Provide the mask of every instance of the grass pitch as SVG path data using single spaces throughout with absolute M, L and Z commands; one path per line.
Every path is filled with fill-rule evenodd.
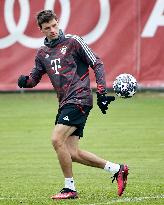
M 49 197 L 60 190 L 63 186 L 63 177 L 54 151 L 51 145 L 50 137 L 52 132 L 54 121 L 58 106 L 57 100 L 54 93 L 24 93 L 20 94 L 0 94 L 0 205 L 16 205 L 20 204 L 37 205 L 69 204 L 88 205 L 129 204 L 164 204 L 164 95 L 159 93 L 155 94 L 138 94 L 132 98 L 124 100 L 119 98 L 109 106 L 109 110 L 106 115 L 102 115 L 96 104 L 96 99 L 94 100 L 95 104 L 88 119 L 83 138 L 80 143 L 81 148 L 88 150 L 104 158 L 118 163 L 122 163 L 126 162 L 130 167 L 130 171 L 128 183 L 126 191 L 122 197 L 118 197 L 116 193 L 117 192 L 116 183 L 111 184 L 110 174 L 102 170 L 88 167 L 78 164 L 73 164 L 75 182 L 80 198 L 76 200 L 56 201 L 52 201 Z

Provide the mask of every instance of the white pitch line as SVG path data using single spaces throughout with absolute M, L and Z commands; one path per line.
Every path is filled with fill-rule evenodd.
M 41 199 L 45 199 L 49 197 L 32 197 L 34 198 L 26 197 L 0 197 L 0 200 L 21 200 L 19 201 L 28 200 L 34 200 L 37 199 L 35 200 Z
M 164 195 L 160 195 L 158 196 L 152 196 L 138 197 L 128 197 L 120 199 L 110 199 L 112 200 L 108 199 L 111 201 L 104 203 L 105 202 L 101 203 L 86 204 L 80 204 L 83 205 L 105 205 L 118 203 L 127 202 L 135 202 L 147 200 L 154 199 L 164 199 Z
M 102 203 L 85 204 L 80 204 L 83 205 L 104 205 L 113 204 L 125 202 L 135 202 L 147 200 L 154 199 L 164 199 L 164 195 L 160 195 L 156 196 L 152 196 L 138 197 L 129 197 L 117 199 L 108 199 L 111 200 L 105 203 L 104 202 Z M 15 197 L 0 197 L 0 200 L 19 200 L 20 202 L 24 200 L 33 200 L 37 199 L 35 200 L 44 199 L 48 199 L 48 197 L 38 197 L 34 198 L 22 197 L 23 198 Z

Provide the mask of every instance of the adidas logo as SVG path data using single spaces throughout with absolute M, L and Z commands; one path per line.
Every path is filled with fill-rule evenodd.
M 107 101 L 102 102 L 103 105 L 106 105 L 107 103 Z
M 45 58 L 48 58 L 49 56 L 49 54 L 46 54 Z
M 66 115 L 63 119 L 63 120 L 68 121 L 69 121 L 68 115 L 67 117 Z

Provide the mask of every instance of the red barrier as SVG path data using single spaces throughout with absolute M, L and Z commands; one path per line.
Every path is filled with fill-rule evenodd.
M 164 87 L 164 55 L 163 57 L 164 49 L 164 0 L 158 0 L 88 0 L 85 5 L 83 0 L 72 1 L 68 0 L 63 1 L 59 0 L 54 1 L 40 0 L 38 5 L 35 1 L 18 1 L 2 0 L 0 8 L 0 23 L 1 27 L 0 32 L 0 90 L 18 90 L 17 83 L 17 79 L 20 74 L 29 74 L 33 66 L 35 54 L 37 49 L 43 42 L 43 37 L 37 27 L 35 20 L 35 15 L 37 11 L 44 9 L 54 9 L 60 19 L 59 23 L 64 32 L 82 36 L 89 45 L 103 60 L 105 65 L 106 73 L 107 86 L 111 87 L 113 81 L 118 74 L 123 73 L 129 73 L 135 76 L 142 87 Z M 44 77 L 40 83 L 33 89 L 51 89 L 52 87 L 47 77 Z M 95 79 L 92 71 L 91 73 L 91 83 L 92 87 L 96 87 Z

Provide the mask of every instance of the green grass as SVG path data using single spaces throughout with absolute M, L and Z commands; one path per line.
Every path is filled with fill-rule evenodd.
M 83 138 L 80 143 L 81 148 L 88 150 L 108 160 L 120 163 L 126 162 L 130 166 L 130 171 L 127 189 L 121 198 L 117 197 L 117 193 L 116 184 L 111 184 L 110 174 L 102 170 L 84 166 L 77 164 L 73 164 L 75 182 L 79 193 L 80 199 L 76 200 L 57 201 L 53 201 L 48 197 L 57 192 L 63 187 L 63 177 L 55 153 L 52 148 L 50 139 L 54 121 L 58 106 L 55 94 L 51 93 L 23 93 L 21 94 L 0 94 L 0 204 L 10 204 L 14 205 L 23 204 L 43 205 L 62 204 L 96 205 L 119 204 L 164 204 L 164 95 L 157 93 L 139 94 L 128 100 L 118 99 L 109 106 L 109 110 L 106 115 L 102 115 L 96 104 L 88 119 Z

